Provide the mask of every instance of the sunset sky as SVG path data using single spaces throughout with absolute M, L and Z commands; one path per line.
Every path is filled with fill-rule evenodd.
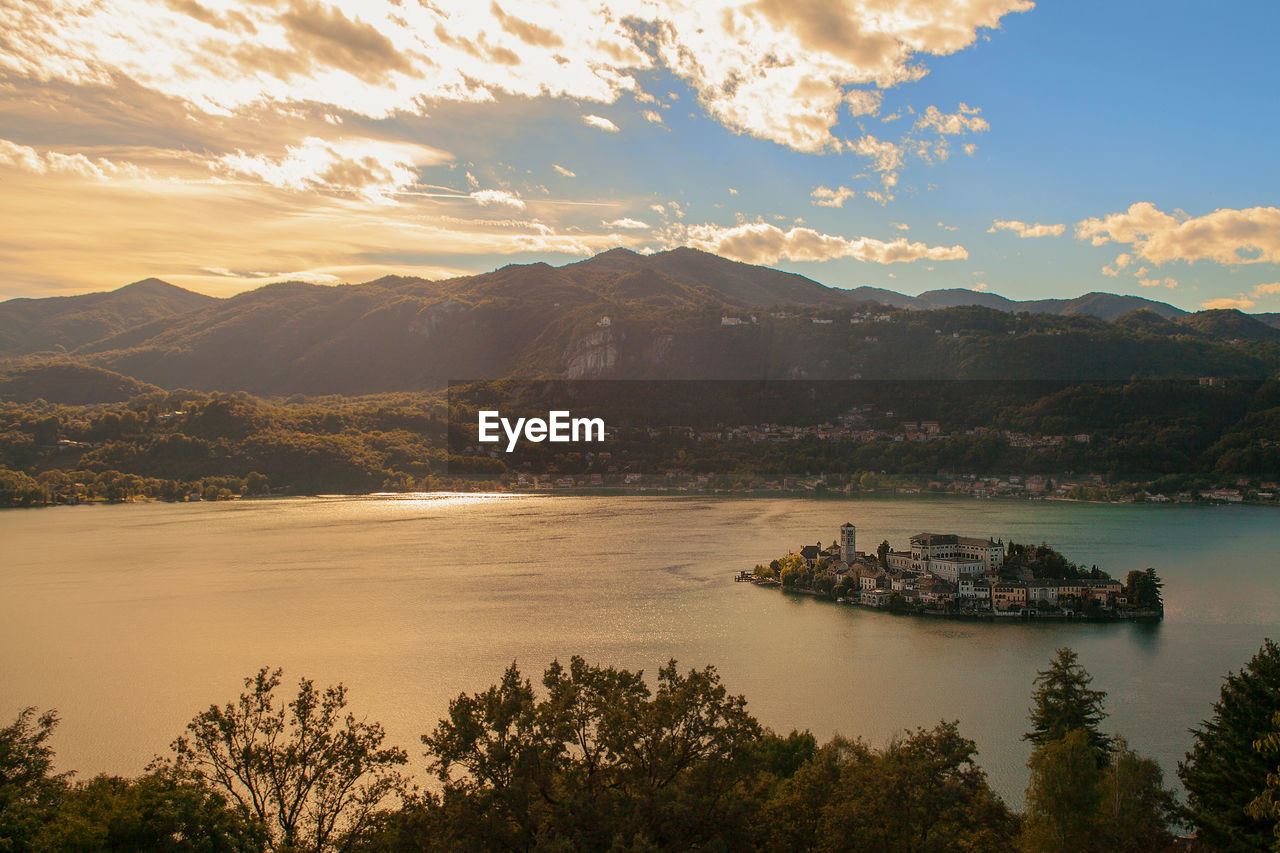
M 686 2 L 541 0 L 352 0 L 5 0 L 0 15 L 0 299 L 106 290 L 150 275 L 220 297 L 286 278 L 359 283 L 390 272 L 438 278 L 538 260 L 560 265 L 618 245 L 649 252 L 684 245 L 798 272 L 835 287 L 880 286 L 912 294 L 945 286 L 987 290 L 1020 300 L 1098 291 L 1138 294 L 1180 306 L 1280 311 L 1280 92 L 1275 43 L 1280 3 L 978 0 L 690 0 Z

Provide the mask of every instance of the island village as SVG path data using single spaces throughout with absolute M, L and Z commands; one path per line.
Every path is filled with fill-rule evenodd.
M 910 537 L 908 550 L 893 550 L 886 542 L 870 553 L 857 550 L 857 527 L 848 521 L 840 527 L 838 539 L 825 548 L 820 541 L 799 548 L 784 557 L 738 575 L 737 580 L 831 598 L 839 602 L 930 615 L 944 615 L 962 618 L 1159 619 L 1164 611 L 1159 591 L 1162 585 L 1154 569 L 1129 572 L 1125 582 L 1113 579 L 1095 567 L 1085 570 L 1069 562 L 1046 545 L 1028 548 L 989 538 L 976 538 L 947 533 L 921 533 Z M 1067 577 L 1047 577 L 1037 568 L 1045 568 Z

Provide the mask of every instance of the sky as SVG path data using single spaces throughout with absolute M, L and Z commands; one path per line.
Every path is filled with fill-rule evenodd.
M 1280 96 L 1274 57 L 1280 5 L 1271 0 L 1215 3 L 1066 0 L 461 0 L 4 0 L 0 19 L 0 299 L 99 292 L 150 276 L 222 297 L 285 279 L 354 284 L 392 273 L 439 279 L 538 261 L 562 265 L 617 246 L 650 253 L 683 245 L 799 273 L 834 287 L 878 286 L 910 294 L 941 288 L 981 289 L 1015 299 L 1070 297 L 1093 291 L 1135 294 L 1187 308 L 1234 307 L 1253 312 L 1280 311 Z

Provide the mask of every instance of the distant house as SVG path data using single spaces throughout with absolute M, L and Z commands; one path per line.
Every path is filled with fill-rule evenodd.
M 1019 581 L 995 583 L 991 588 L 991 596 L 994 608 L 1001 611 L 1021 609 L 1026 606 L 1028 593 L 1026 583 Z
M 890 597 L 894 594 L 891 590 L 885 589 L 874 589 L 864 589 L 861 594 L 861 601 L 865 604 L 876 607 L 882 607 L 886 606 Z

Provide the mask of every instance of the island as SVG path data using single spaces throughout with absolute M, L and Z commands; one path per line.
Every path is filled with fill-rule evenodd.
M 856 550 L 856 526 L 848 521 L 840 527 L 839 538 L 825 548 L 819 540 L 752 570 L 739 572 L 735 580 L 833 600 L 839 603 L 886 609 L 893 612 L 967 619 L 1043 619 L 1089 621 L 1142 621 L 1163 619 L 1162 581 L 1154 568 L 1129 571 L 1121 582 L 1095 566 L 1087 568 L 1074 563 L 1046 543 L 1034 546 L 947 533 L 920 533 L 910 537 L 908 550 L 894 550 L 886 539 L 871 553 Z

